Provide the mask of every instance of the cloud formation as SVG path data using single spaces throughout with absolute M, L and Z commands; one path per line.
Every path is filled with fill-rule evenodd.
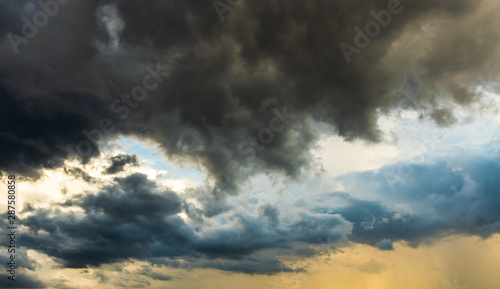
M 28 248 L 42 252 L 59 260 L 65 267 L 80 268 L 135 259 L 182 269 L 208 268 L 252 274 L 274 274 L 284 270 L 290 272 L 305 269 L 287 267 L 271 252 L 307 258 L 320 254 L 320 247 L 341 247 L 350 242 L 369 245 L 384 250 L 395 250 L 393 244 L 400 242 L 416 247 L 451 235 L 472 235 L 486 238 L 500 231 L 500 216 L 497 209 L 500 199 L 496 193 L 500 184 L 496 175 L 500 174 L 498 140 L 494 140 L 474 153 L 466 155 L 459 150 L 444 162 L 436 161 L 434 153 L 421 159 L 427 160 L 411 164 L 414 168 L 411 177 L 395 177 L 394 173 L 402 164 L 396 163 L 371 171 L 353 173 L 335 178 L 345 186 L 345 192 L 333 192 L 304 197 L 299 194 L 289 202 L 273 205 L 262 200 L 258 202 L 250 195 L 218 200 L 208 191 L 203 192 L 200 188 L 180 194 L 162 188 L 142 174 L 135 174 L 116 179 L 98 192 L 73 196 L 49 208 L 30 208 L 24 217 L 23 244 Z M 349 192 L 363 192 L 364 198 L 352 196 Z M 377 201 L 368 196 L 377 196 Z
M 111 163 L 110 167 L 107 168 L 105 172 L 108 174 L 115 174 L 124 170 L 125 165 L 138 165 L 137 156 L 135 155 L 118 155 L 111 158 Z
M 422 161 L 412 163 L 406 162 L 384 166 L 378 170 L 350 174 L 337 178 L 350 191 L 360 191 L 384 200 L 379 202 L 361 200 L 344 193 L 332 193 L 329 198 L 335 198 L 347 202 L 348 206 L 333 211 L 354 224 L 353 234 L 350 239 L 374 246 L 384 239 L 389 239 L 393 242 L 404 241 L 413 246 L 442 237 L 455 234 L 479 236 L 485 238 L 500 232 L 500 213 L 495 209 L 500 203 L 500 198 L 496 192 L 500 184 L 496 176 L 500 169 L 498 162 L 500 156 L 497 148 L 499 143 L 498 139 L 493 139 L 490 143 L 483 145 L 473 153 L 468 153 L 463 149 L 458 148 L 448 154 L 445 160 L 439 152 L 424 156 Z M 404 166 L 406 174 L 399 174 Z M 320 212 L 329 208 L 318 207 Z
M 394 250 L 394 248 L 392 242 L 388 239 L 383 239 L 383 240 L 378 243 L 377 242 L 377 247 L 381 250 Z
M 282 248 L 291 250 L 297 243 L 312 244 L 332 244 L 345 241 L 345 236 L 351 231 L 351 225 L 338 215 L 310 213 L 304 212 L 296 221 L 279 227 L 278 222 L 273 215 L 267 220 L 236 213 L 229 218 L 227 226 L 205 226 L 204 230 L 195 230 L 178 215 L 182 210 L 182 201 L 177 193 L 161 190 L 143 174 L 134 174 L 124 178 L 116 178 L 114 184 L 105 187 L 97 194 L 78 195 L 48 209 L 43 208 L 30 210 L 23 223 L 26 229 L 21 236 L 24 246 L 42 252 L 59 260 L 67 268 L 82 268 L 132 259 L 149 260 L 156 258 L 184 258 L 190 261 L 187 266 L 218 269 L 249 273 L 272 274 L 279 272 L 283 268 L 278 259 L 270 259 L 265 255 L 255 255 L 264 250 Z M 258 264 L 262 265 L 262 269 L 256 270 Z M 78 214 L 78 207 L 84 212 Z
M 23 250 L 33 250 L 51 257 L 63 268 L 85 268 L 134 260 L 181 269 L 206 268 L 249 274 L 272 274 L 307 271 L 287 265 L 281 257 L 312 258 L 331 248 L 362 244 L 393 252 L 403 243 L 415 247 L 452 235 L 469 235 L 487 238 L 500 232 L 499 161 L 498 138 L 469 155 L 462 150 L 427 155 L 414 162 L 393 163 L 372 171 L 356 172 L 337 177 L 319 195 L 303 190 L 288 200 L 264 196 L 266 189 L 242 193 L 241 189 L 260 175 L 297 179 L 316 166 L 312 152 L 321 136 L 334 133 L 349 141 L 361 139 L 372 143 L 385 140 L 379 125 L 382 114 L 413 110 L 419 119 L 432 119 L 438 126 L 447 127 L 468 119 L 457 114 L 456 107 L 473 115 L 487 106 L 476 86 L 486 84 L 478 75 L 499 75 L 499 3 L 493 0 L 388 0 L 316 1 L 242 0 L 220 20 L 212 3 L 189 0 L 128 1 L 98 0 L 74 1 L 63 6 L 40 28 L 34 16 L 44 12 L 37 0 L 0 1 L 0 171 L 36 178 L 59 167 L 54 179 L 63 173 L 98 191 L 74 195 L 67 187 L 49 207 L 32 200 L 24 205 L 19 240 Z M 136 154 L 102 154 L 111 141 L 124 136 L 157 144 L 171 163 L 195 165 L 210 177 L 204 185 L 177 192 L 164 187 L 166 170 L 134 168 L 149 175 L 126 173 L 128 167 L 141 165 Z M 168 281 L 176 277 L 145 267 L 138 270 L 137 286 L 150 285 L 149 278 Z M 37 263 L 20 254 L 27 272 L 23 286 L 44 286 L 30 271 L 37 271 Z M 374 260 L 354 267 L 365 273 L 380 274 L 386 266 Z M 343 42 L 357 48 L 347 62 Z M 103 283 L 112 280 L 103 272 L 94 272 L 93 277 Z M 101 156 L 111 157 L 106 165 L 91 162 Z M 368 31 L 380 22 L 380 34 Z M 97 166 L 80 167 L 72 159 Z
M 220 21 L 211 2 L 179 1 L 130 2 L 102 0 L 74 1 L 63 7 L 28 43 L 18 45 L 19 53 L 15 54 L 8 33 L 24 36 L 23 16 L 30 22 L 38 8 L 36 1 L 11 1 L 1 0 L 0 85 L 0 149 L 10 152 L 0 158 L 0 168 L 14 170 L 27 175 L 36 175 L 39 168 L 59 167 L 67 157 L 79 156 L 84 162 L 99 154 L 98 141 L 113 138 L 118 135 L 132 135 L 157 141 L 171 159 L 201 164 L 226 192 L 235 193 L 248 176 L 262 169 L 296 177 L 311 163 L 310 150 L 319 136 L 315 121 L 332 125 L 334 132 L 347 139 L 381 140 L 381 133 L 376 122 L 381 113 L 407 108 L 415 109 L 425 117 L 433 118 L 439 125 L 451 125 L 455 119 L 451 104 L 467 106 L 477 102 L 479 96 L 471 89 L 478 83 L 477 72 L 497 74 L 498 68 L 490 64 L 498 61 L 498 2 L 485 0 L 432 1 L 424 0 L 418 2 L 387 0 L 337 2 L 269 1 L 242 1 Z M 403 8 L 368 46 L 348 64 L 339 43 L 355 41 L 357 26 L 362 28 L 373 18 L 373 13 L 388 8 L 388 1 Z M 266 136 L 258 134 L 273 119 L 272 107 L 281 110 L 285 105 L 297 118 L 267 144 Z M 394 93 L 410 79 L 408 75 L 420 85 L 411 93 L 412 101 L 407 103 L 408 93 Z M 238 167 L 229 180 L 221 179 L 219 174 L 229 167 Z M 258 157 L 249 162 L 252 151 Z

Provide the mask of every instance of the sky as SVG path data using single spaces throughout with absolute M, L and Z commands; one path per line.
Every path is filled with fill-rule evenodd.
M 2 264 L 0 288 L 209 288 L 464 289 L 498 289 L 500 258 L 500 83 L 500 37 L 498 33 L 500 0 L 368 0 L 337 1 L 161 0 L 149 1 L 87 0 L 0 1 L 0 178 L 2 186 L 0 255 Z

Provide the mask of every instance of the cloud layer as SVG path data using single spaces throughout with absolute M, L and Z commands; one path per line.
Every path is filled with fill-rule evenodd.
M 494 1 L 389 1 L 383 0 L 336 2 L 270 1 L 239 1 L 235 8 L 226 12 L 222 23 L 211 2 L 165 0 L 144 3 L 91 0 L 58 5 L 59 10 L 28 42 L 16 45 L 20 53 L 15 53 L 9 35 L 27 36 L 22 17 L 32 22 L 34 13 L 43 9 L 34 1 L 1 1 L 1 84 L 0 149 L 10 152 L 0 158 L 0 167 L 35 176 L 38 169 L 61 166 L 64 159 L 79 154 L 84 161 L 99 154 L 99 148 L 91 142 L 123 134 L 156 140 L 172 159 L 201 164 L 218 183 L 218 187 L 234 193 L 248 176 L 262 169 L 280 172 L 295 178 L 311 163 L 310 150 L 319 136 L 313 122 L 328 123 L 337 134 L 349 139 L 381 140 L 381 134 L 377 124 L 378 114 L 402 108 L 412 108 L 442 125 L 451 125 L 455 119 L 450 103 L 467 106 L 479 100 L 471 88 L 479 82 L 477 74 L 497 75 L 498 68 L 490 65 L 498 60 L 497 5 Z M 355 45 L 356 28 L 365 29 L 365 25 L 374 19 L 372 13 L 388 9 L 389 4 L 401 9 L 360 54 L 353 54 L 351 63 L 347 62 L 339 45 L 343 42 Z M 274 120 L 275 129 L 285 125 L 284 130 L 272 131 L 268 127 L 275 117 L 272 108 L 282 111 L 285 106 L 295 117 L 292 122 Z M 417 82 L 412 89 L 400 89 L 409 81 Z
M 23 215 L 22 244 L 27 248 L 39 251 L 53 257 L 67 268 L 82 268 L 135 259 L 176 268 L 208 268 L 252 274 L 273 274 L 285 271 L 292 272 L 306 269 L 288 267 L 281 262 L 279 256 L 288 255 L 302 257 L 311 257 L 320 254 L 319 249 L 345 246 L 350 242 L 365 244 L 384 250 L 397 250 L 396 244 L 422 245 L 450 235 L 470 235 L 485 238 L 500 232 L 500 216 L 497 209 L 500 204 L 497 189 L 500 185 L 497 176 L 500 172 L 498 140 L 494 140 L 473 154 L 465 155 L 459 150 L 445 162 L 437 161 L 433 154 L 426 156 L 424 161 L 405 165 L 412 166 L 411 175 L 397 175 L 401 163 L 388 165 L 376 170 L 349 174 L 335 178 L 345 186 L 345 192 L 328 192 L 306 197 L 299 194 L 289 201 L 273 204 L 249 194 L 217 201 L 212 194 L 201 187 L 189 190 L 182 194 L 163 189 L 159 185 L 142 174 L 134 174 L 121 178 L 116 178 L 98 192 L 72 196 L 47 208 L 28 208 Z M 353 192 L 362 192 L 363 197 L 354 197 Z

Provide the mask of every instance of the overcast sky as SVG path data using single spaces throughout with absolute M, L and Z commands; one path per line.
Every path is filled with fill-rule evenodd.
M 472 288 L 497 289 L 500 246 L 500 76 L 499 0 L 370 0 L 332 1 L 224 0 L 121 0 L 0 0 L 0 178 L 4 184 L 1 253 L 3 265 L 8 262 L 7 184 L 9 175 L 16 175 L 16 281 L 9 280 L 9 271 L 1 271 L 0 288 L 350 288 L 397 289 Z

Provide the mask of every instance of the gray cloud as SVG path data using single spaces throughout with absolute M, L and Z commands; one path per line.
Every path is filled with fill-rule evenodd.
M 173 192 L 160 190 L 155 183 L 147 179 L 145 175 L 134 174 L 124 178 L 116 178 L 114 184 L 105 187 L 97 194 L 79 195 L 54 206 L 50 209 L 34 209 L 27 212 L 28 216 L 23 217 L 24 230 L 20 237 L 24 246 L 47 254 L 59 260 L 65 267 L 81 268 L 122 261 L 132 258 L 152 261 L 162 258 L 182 258 L 188 262 L 183 268 L 196 267 L 209 268 L 253 274 L 274 274 L 282 270 L 292 270 L 285 266 L 277 259 L 271 259 L 265 254 L 259 253 L 271 249 L 292 249 L 298 244 L 333 244 L 344 241 L 352 226 L 338 215 L 320 214 L 309 212 L 302 213 L 297 220 L 281 225 L 276 215 L 271 215 L 271 221 L 236 212 L 230 216 L 231 225 L 223 227 L 212 225 L 196 230 L 177 215 L 183 208 L 181 198 Z M 71 212 L 63 212 L 62 208 L 83 208 L 84 216 Z
M 92 177 L 81 169 L 76 167 L 70 168 L 66 168 L 65 166 L 64 170 L 66 174 L 74 176 L 76 178 L 80 178 L 87 182 L 91 182 L 93 181 Z
M 500 184 L 496 176 L 500 173 L 498 162 L 498 140 L 494 140 L 476 153 L 466 155 L 459 150 L 443 163 L 430 157 L 413 166 L 412 177 L 400 177 L 394 183 L 387 182 L 401 164 L 397 163 L 372 171 L 351 173 L 337 178 L 346 189 L 375 195 L 379 201 L 357 198 L 345 192 L 332 192 L 298 199 L 286 204 L 274 205 L 244 198 L 215 200 L 209 191 L 198 190 L 181 195 L 161 189 L 141 173 L 119 178 L 96 194 L 78 195 L 48 209 L 31 208 L 24 219 L 25 233 L 21 236 L 26 247 L 43 252 L 55 258 L 68 267 L 94 266 L 126 260 L 132 258 L 183 269 L 208 268 L 252 274 L 273 274 L 283 270 L 293 270 L 280 263 L 279 258 L 269 259 L 269 252 L 275 250 L 284 255 L 311 257 L 318 253 L 316 246 L 341 247 L 348 241 L 377 247 L 382 250 L 394 250 L 393 243 L 402 241 L 412 246 L 428 243 L 450 235 L 473 235 L 485 238 L 500 232 L 500 216 L 497 209 L 500 203 L 496 192 Z M 84 216 L 61 211 L 61 207 L 82 207 Z M 187 219 L 178 218 L 180 212 L 186 213 Z M 196 207 L 188 199 L 198 198 Z M 375 268 L 371 272 L 376 273 L 381 270 Z M 174 259 L 179 257 L 183 262 Z
M 176 215 L 181 209 L 180 200 L 176 194 L 168 191 L 158 192 L 154 183 L 147 181 L 146 176 L 136 174 L 123 179 L 117 179 L 117 185 L 106 187 L 100 194 L 81 196 L 67 201 L 61 206 L 79 206 L 85 210 L 85 218 L 81 219 L 76 215 L 71 213 L 66 215 L 64 219 L 53 217 L 52 212 L 60 216 L 61 212 L 59 208 L 51 209 L 40 209 L 25 219 L 29 233 L 22 236 L 24 244 L 29 247 L 36 248 L 62 260 L 66 267 L 85 267 L 85 265 L 97 265 L 130 258 L 146 258 L 153 253 L 173 257 L 188 254 L 186 247 L 195 236 L 191 229 Z M 68 237 L 79 241 L 77 247 L 71 246 L 66 250 L 58 249 L 60 245 L 70 241 Z M 45 238 L 39 235 L 40 229 L 47 232 L 53 237 Z M 131 251 L 132 247 L 138 247 Z
M 341 200 L 348 203 L 343 208 L 332 210 L 354 224 L 353 234 L 349 239 L 374 246 L 383 239 L 394 241 L 403 240 L 414 246 L 453 234 L 473 235 L 485 238 L 500 232 L 500 213 L 495 209 L 500 203 L 500 198 L 496 192 L 500 185 L 496 176 L 500 171 L 498 163 L 498 139 L 494 139 L 488 144 L 484 145 L 476 152 L 467 155 L 461 148 L 448 153 L 446 160 L 442 160 L 439 153 L 423 157 L 427 162 L 411 163 L 399 163 L 385 166 L 376 171 L 349 174 L 338 178 L 348 190 L 362 191 L 375 195 L 385 200 L 379 202 L 360 200 L 343 193 L 333 193 L 323 201 Z M 409 170 L 411 174 L 398 175 L 402 167 Z M 319 212 L 331 209 L 326 206 L 317 206 Z
M 384 239 L 375 245 L 381 250 L 394 250 L 394 248 L 392 242 L 388 239 Z
M 388 0 L 352 1 L 242 1 L 220 23 L 211 1 L 117 1 L 103 0 L 71 1 L 15 54 L 8 37 L 10 32 L 23 35 L 23 16 L 31 20 L 38 1 L 0 1 L 0 152 L 0 169 L 36 177 L 40 169 L 61 167 L 68 158 L 79 157 L 83 163 L 100 154 L 99 144 L 123 135 L 156 141 L 173 163 L 191 161 L 202 165 L 218 182 L 215 189 L 199 188 L 185 193 L 199 202 L 197 206 L 174 192 L 161 189 L 142 174 L 119 178 L 98 193 L 77 196 L 48 208 L 27 207 L 23 224 L 25 229 L 20 236 L 23 246 L 48 254 L 66 267 L 81 268 L 132 259 L 148 260 L 186 268 L 208 268 L 252 274 L 271 274 L 291 270 L 275 258 L 258 254 L 272 250 L 288 250 L 299 256 L 313 256 L 312 245 L 341 243 L 347 240 L 386 249 L 393 246 L 382 240 L 405 241 L 414 246 L 452 234 L 478 235 L 485 238 L 500 231 L 497 151 L 494 143 L 484 148 L 488 155 L 453 157 L 462 170 L 450 169 L 450 163 L 442 160 L 412 166 L 412 177 L 387 181 L 402 164 L 387 165 L 379 170 L 352 174 L 342 178 L 347 192 L 333 192 L 289 209 L 262 203 L 253 215 L 223 197 L 237 192 L 251 176 L 264 171 L 295 178 L 311 167 L 312 150 L 321 133 L 316 123 L 322 123 L 347 140 L 381 141 L 382 135 L 376 123 L 380 114 L 409 108 L 445 127 L 457 122 L 452 105 L 472 107 L 481 97 L 471 89 L 479 83 L 478 75 L 498 75 L 498 2 L 486 0 L 401 1 L 402 13 L 393 16 L 389 25 L 348 63 L 338 45 L 343 42 L 354 43 L 355 27 L 363 27 L 373 17 L 370 12 L 387 8 Z M 133 156 L 116 156 L 106 170 L 110 175 L 122 171 L 126 165 L 137 163 Z M 387 197 L 384 202 L 351 197 L 350 190 Z M 65 172 L 91 182 L 87 172 L 68 167 Z M 378 273 L 382 267 L 370 263 L 360 269 Z M 145 98 L 132 93 L 142 86 L 150 87 Z M 28 277 L 26 287 L 43 283 Z M 152 278 L 166 280 L 170 276 L 150 274 Z M 219 172 L 230 172 L 227 180 L 220 179 Z M 81 212 L 62 210 L 81 207 Z M 213 220 L 224 219 L 224 227 Z M 108 133 L 101 129 L 111 123 Z M 263 132 L 273 136 L 268 142 Z M 175 257 L 188 262 L 183 266 Z M 104 282 L 106 275 L 95 275 Z M 189 220 L 178 216 L 183 211 Z
M 22 273 L 18 271 L 14 282 L 8 279 L 9 275 L 2 272 L 0 275 L 0 287 L 3 288 L 47 288 L 47 286 L 37 278 L 35 274 L 26 272 Z
M 347 139 L 359 138 L 375 141 L 382 139 L 376 122 L 379 114 L 403 107 L 416 109 L 442 125 L 451 125 L 455 118 L 451 109 L 441 105 L 444 100 L 468 106 L 477 96 L 469 89 L 477 83 L 477 73 L 485 71 L 495 76 L 499 68 L 489 65 L 497 60 L 498 36 L 496 29 L 498 6 L 492 1 L 400 1 L 403 9 L 359 55 L 353 55 L 353 63 L 347 63 L 339 46 L 342 41 L 352 43 L 355 36 L 354 26 L 361 27 L 373 18 L 369 11 L 387 9 L 387 0 L 337 2 L 269 1 L 243 1 L 220 22 L 211 2 L 183 1 L 128 2 L 118 1 L 72 1 L 27 43 L 20 45 L 18 55 L 14 53 L 7 36 L 10 31 L 22 36 L 23 16 L 31 19 L 33 11 L 24 8 L 35 1 L 16 2 L 3 0 L 1 12 L 1 107 L 10 107 L 0 118 L 0 149 L 10 152 L 0 159 L 0 167 L 36 176 L 37 169 L 61 166 L 64 159 L 75 155 L 74 151 L 66 149 L 87 140 L 82 131 L 95 132 L 104 116 L 113 122 L 113 131 L 102 135 L 103 140 L 125 134 L 158 141 L 167 155 L 178 162 L 192 160 L 202 164 L 213 179 L 233 161 L 241 170 L 234 173 L 229 181 L 218 180 L 227 193 L 235 193 L 248 176 L 264 168 L 296 178 L 312 159 L 309 151 L 319 136 L 313 122 L 322 122 L 332 125 L 336 133 Z M 273 120 L 272 107 L 280 110 L 286 105 L 297 118 L 259 152 L 250 141 L 240 139 L 236 132 L 241 130 L 247 136 L 254 137 Z M 145 76 L 162 83 L 149 92 L 145 101 L 135 101 L 130 95 L 135 85 L 142 85 Z M 408 94 L 393 92 L 404 83 L 408 74 L 419 84 L 410 106 L 403 104 Z M 100 154 L 96 145 L 79 148 L 88 151 L 83 161 Z M 162 79 L 153 76 L 158 63 L 163 69 L 169 76 Z M 257 157 L 254 161 L 247 161 L 254 152 Z
M 107 168 L 105 172 L 108 174 L 115 174 L 124 170 L 125 165 L 138 165 L 137 155 L 118 155 L 111 158 L 111 160 L 112 164 Z

